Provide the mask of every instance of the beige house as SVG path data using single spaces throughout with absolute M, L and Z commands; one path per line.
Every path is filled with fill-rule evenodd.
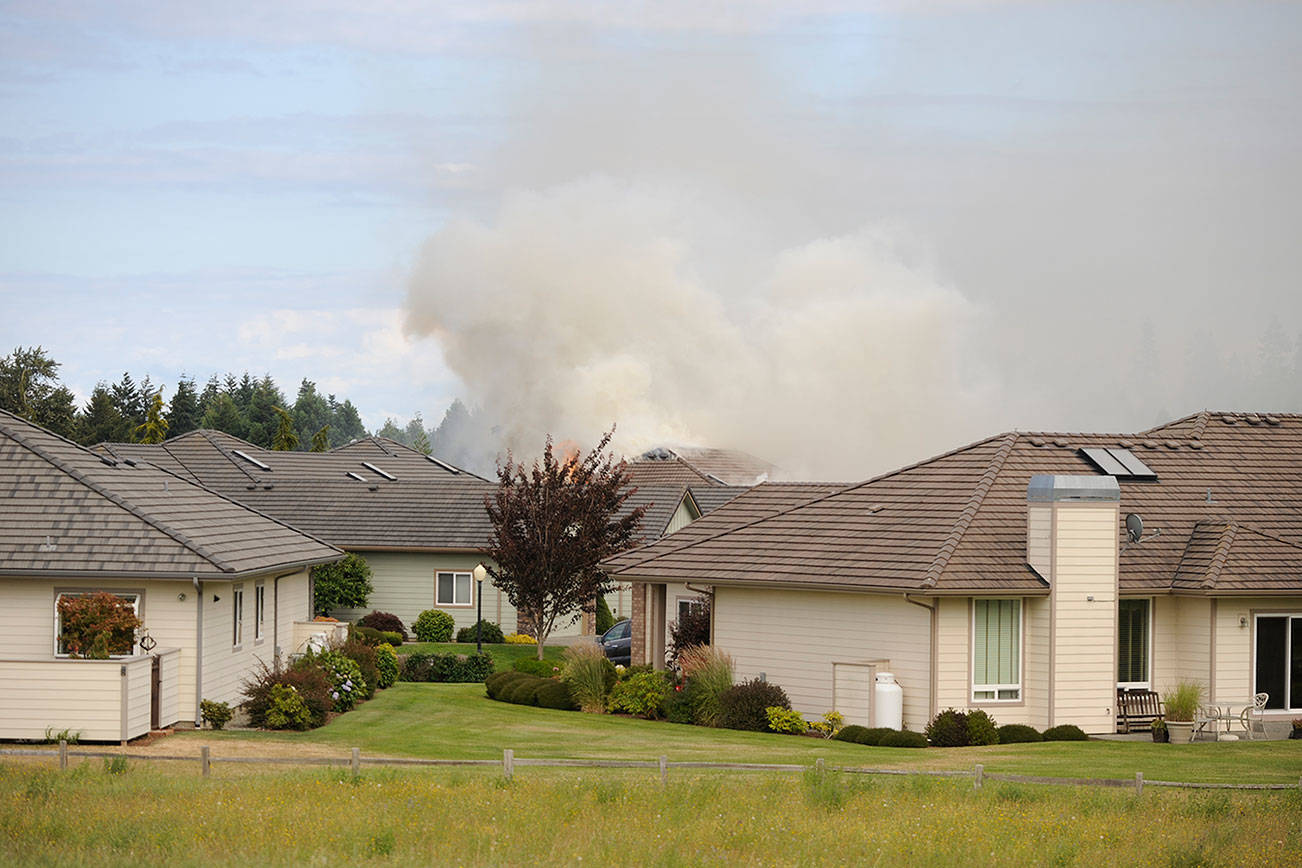
M 211 491 L 150 466 L 96 454 L 0 410 L 0 599 L 7 629 L 0 633 L 0 739 L 32 739 L 69 729 L 87 740 L 124 741 L 177 722 L 198 722 L 200 699 L 237 703 L 242 681 L 278 654 L 289 654 L 321 626 L 312 624 L 308 573 L 311 565 L 338 560 L 342 551 Z M 108 660 L 71 660 L 59 645 L 59 598 L 106 590 L 129 601 L 144 626 L 131 653 Z
M 1163 689 L 1183 679 L 1202 683 L 1212 703 L 1240 706 L 1267 692 L 1267 719 L 1283 722 L 1302 713 L 1302 433 L 1302 416 L 1203 412 L 1136 435 L 1007 433 L 851 486 L 761 485 L 677 533 L 608 562 L 617 577 L 634 583 L 634 660 L 663 664 L 663 633 L 676 585 L 714 597 L 713 642 L 736 658 L 740 677 L 763 676 L 784 686 L 798 710 L 813 715 L 835 708 L 857 722 L 871 722 L 874 674 L 890 670 L 903 688 L 905 724 L 918 730 L 943 707 L 986 708 L 1000 723 L 1075 724 L 1094 734 L 1115 730 L 1118 689 Z

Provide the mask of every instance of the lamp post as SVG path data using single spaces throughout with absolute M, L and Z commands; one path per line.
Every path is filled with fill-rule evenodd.
M 476 582 L 477 615 L 476 634 L 477 653 L 482 653 L 482 588 L 483 582 L 487 574 L 487 570 L 484 564 L 481 562 L 473 569 L 472 574 Z

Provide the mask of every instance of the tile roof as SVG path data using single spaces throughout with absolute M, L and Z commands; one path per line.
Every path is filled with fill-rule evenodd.
M 136 577 L 231 577 L 336 560 L 341 551 L 203 487 L 148 465 L 107 459 L 9 413 L 0 410 L 0 489 L 4 494 L 4 507 L 0 515 L 0 573 L 15 575 L 121 574 Z
M 1098 471 L 1078 450 L 1089 445 L 1129 449 L 1157 473 L 1157 480 L 1120 479 L 1122 515 L 1136 512 L 1145 519 L 1145 539 L 1120 552 L 1120 587 L 1126 592 L 1198 591 L 1203 593 L 1302 592 L 1302 436 L 1302 415 L 1202 412 L 1136 435 L 1012 432 L 992 437 L 899 470 L 793 504 L 749 523 L 729 523 L 729 512 L 751 501 L 750 493 L 662 542 L 629 553 L 611 563 L 625 577 L 761 584 L 784 584 L 937 593 L 1044 593 L 1048 586 L 1026 566 L 1026 486 L 1034 473 L 1095 475 Z M 1217 523 L 1236 528 L 1219 571 L 1212 573 L 1208 536 Z
M 668 485 L 682 484 L 692 486 L 712 485 L 750 487 L 777 473 L 778 469 L 775 465 L 739 450 L 695 447 L 661 447 L 646 452 L 628 462 L 630 475 L 636 485 Z
M 385 438 L 369 437 L 325 453 L 281 452 L 263 449 L 221 432 L 202 430 L 185 434 L 158 445 L 103 443 L 94 448 L 104 454 L 150 463 L 208 487 L 348 550 L 481 550 L 487 543 L 491 529 L 483 499 L 494 490 L 495 484 Z

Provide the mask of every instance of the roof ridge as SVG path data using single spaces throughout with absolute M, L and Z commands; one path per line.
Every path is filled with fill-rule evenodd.
M 234 566 L 213 553 L 206 547 L 150 515 L 88 477 L 85 473 L 63 460 L 51 454 L 39 444 L 31 442 L 29 438 L 0 423 L 0 431 L 26 449 L 83 485 L 200 556 L 224 572 L 234 572 Z M 66 441 L 89 454 L 97 461 L 101 459 L 78 444 Z
M 1206 409 L 1197 414 L 1197 420 L 1192 430 L 1189 434 L 1189 439 L 1196 440 L 1200 440 L 1206 428 L 1210 421 L 1211 415 Z
M 1232 521 L 1226 521 L 1215 551 L 1209 563 L 1202 587 L 1208 589 L 1214 588 L 1227 560 L 1236 535 L 1238 524 Z
M 1019 435 L 1014 432 L 1005 435 L 1005 441 L 992 458 L 989 465 L 976 484 L 971 496 L 956 520 L 950 534 L 942 545 L 927 572 L 921 584 L 924 589 L 934 587 L 991 488 L 1017 440 Z

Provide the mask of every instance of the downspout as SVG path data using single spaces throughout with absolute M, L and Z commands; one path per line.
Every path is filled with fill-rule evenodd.
M 936 622 L 938 601 L 933 600 L 930 604 L 911 599 L 907 592 L 902 596 L 906 602 L 918 606 L 927 610 L 929 614 L 929 629 L 930 637 L 929 660 L 929 689 L 928 722 L 937 714 L 937 686 L 938 678 L 936 669 L 937 645 L 937 635 Z
M 275 660 L 279 661 L 281 650 L 278 639 L 279 605 L 278 584 L 281 579 L 296 574 L 300 570 L 295 570 L 273 576 L 273 653 Z M 309 619 L 312 613 L 310 568 L 309 569 Z
M 203 583 L 196 577 L 192 577 L 192 582 L 197 596 L 196 621 L 196 657 L 194 721 L 196 729 L 200 729 L 202 722 L 201 708 L 200 704 L 202 700 L 202 676 L 204 655 L 203 650 Z

